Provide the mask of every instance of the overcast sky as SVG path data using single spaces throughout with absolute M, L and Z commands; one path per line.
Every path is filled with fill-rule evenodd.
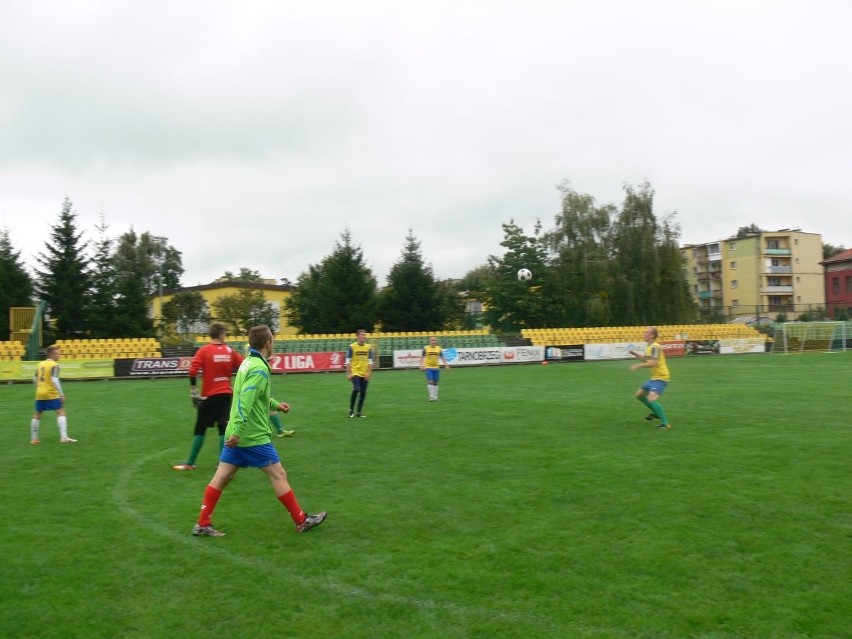
M 292 279 L 330 254 L 347 227 L 382 285 L 411 228 L 437 278 L 459 277 L 501 251 L 502 223 L 513 219 L 530 234 L 537 219 L 549 230 L 561 205 L 557 185 L 565 180 L 601 204 L 622 202 L 624 184 L 652 183 L 658 217 L 676 211 L 684 244 L 724 239 L 751 222 L 769 230 L 794 227 L 822 235 L 825 242 L 852 246 L 852 4 L 849 0 L 682 1 L 580 0 L 219 1 L 0 0 L 0 221 L 27 265 L 33 264 L 67 196 L 73 203 L 79 227 L 90 240 L 102 214 L 113 238 L 132 229 L 166 237 L 183 255 L 184 285 L 202 284 L 245 265 L 269 278 Z

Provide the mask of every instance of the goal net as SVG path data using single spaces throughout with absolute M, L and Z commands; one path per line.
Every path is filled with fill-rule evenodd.
M 833 352 L 846 351 L 847 323 L 839 321 L 821 321 L 819 322 L 786 322 L 779 325 L 776 329 L 772 352 L 788 353 L 807 352 Z

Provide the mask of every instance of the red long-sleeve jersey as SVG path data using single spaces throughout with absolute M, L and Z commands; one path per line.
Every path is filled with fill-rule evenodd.
M 232 393 L 231 377 L 243 360 L 242 356 L 228 345 L 215 343 L 210 343 L 199 348 L 192 361 L 189 372 L 189 378 L 194 379 L 201 371 L 202 377 L 202 383 L 201 396 L 206 397 L 226 393 Z

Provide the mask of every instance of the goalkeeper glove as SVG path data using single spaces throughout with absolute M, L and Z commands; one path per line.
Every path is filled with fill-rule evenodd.
M 198 389 L 193 388 L 190 395 L 191 399 L 191 403 L 193 408 L 198 409 L 201 404 L 205 398 L 199 395 Z

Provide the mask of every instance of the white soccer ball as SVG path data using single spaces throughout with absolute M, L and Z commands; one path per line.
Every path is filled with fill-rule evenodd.
M 521 268 L 517 273 L 517 278 L 521 281 L 528 281 L 532 278 L 532 274 L 530 270 L 526 268 Z

